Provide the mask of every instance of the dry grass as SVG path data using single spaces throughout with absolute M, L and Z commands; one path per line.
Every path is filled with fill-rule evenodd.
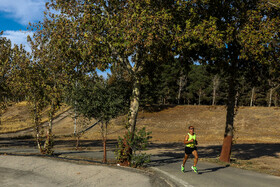
M 218 106 L 214 107 L 210 106 L 176 106 L 176 107 L 163 110 L 159 112 L 151 113 L 140 112 L 137 126 L 146 126 L 149 130 L 153 132 L 153 141 L 158 142 L 182 142 L 187 132 L 187 128 L 189 125 L 193 125 L 197 134 L 199 142 L 202 144 L 222 144 L 226 118 L 226 110 L 224 106 Z M 236 143 L 280 143 L 280 132 L 280 111 L 278 108 L 256 107 L 240 107 L 235 119 L 235 137 Z
M 19 102 L 21 103 L 16 103 L 11 106 L 9 106 L 7 110 L 2 116 L 1 120 L 0 133 L 4 133 L 13 132 L 21 130 L 28 128 L 33 127 L 32 118 L 30 111 L 29 104 L 26 102 Z M 55 114 L 55 117 L 60 115 L 61 114 L 70 109 L 70 107 L 63 104 L 59 111 Z M 42 113 L 42 123 L 49 121 L 48 120 L 48 113 L 49 107 L 47 107 Z
M 182 142 L 187 132 L 187 127 L 192 124 L 195 128 L 195 131 L 198 137 L 200 144 L 222 144 L 226 118 L 226 108 L 223 106 L 175 106 L 156 112 L 139 112 L 137 124 L 137 128 L 146 127 L 148 131 L 152 131 L 153 141 L 158 143 L 175 142 Z M 254 107 L 239 107 L 235 120 L 235 143 L 280 143 L 280 108 Z M 4 132 L 21 130 L 32 126 L 31 117 L 29 111 L 27 102 L 20 102 L 8 108 L 7 112 L 2 115 L 2 123 L 0 128 L 0 132 Z M 60 135 L 73 133 L 74 124 L 73 119 L 73 114 L 67 112 L 66 117 L 55 123 L 53 132 Z M 125 117 L 120 117 L 120 118 L 113 120 L 109 128 L 109 138 L 114 139 L 123 134 L 124 131 Z M 99 128 L 94 128 L 83 135 L 85 139 L 100 139 Z M 88 121 L 82 118 L 78 118 L 78 130 L 84 129 L 87 126 L 93 124 L 96 120 Z M 57 112 L 56 116 L 70 109 L 65 105 Z M 42 123 L 43 122 L 47 121 L 47 108 L 43 113 Z

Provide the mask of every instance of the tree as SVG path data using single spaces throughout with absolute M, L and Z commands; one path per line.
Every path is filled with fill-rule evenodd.
M 41 146 L 41 125 L 42 111 L 47 105 L 45 97 L 46 96 L 45 91 L 45 86 L 44 81 L 46 77 L 45 71 L 41 68 L 39 64 L 31 60 L 30 54 L 26 52 L 22 46 L 20 47 L 16 46 L 14 49 L 14 55 L 12 67 L 12 73 L 11 71 L 12 76 L 13 86 L 14 86 L 13 90 L 16 94 L 25 95 L 27 100 L 30 104 L 30 108 L 33 119 L 34 128 L 36 135 L 36 142 L 39 149 L 41 153 L 45 153 L 45 149 Z
M 13 50 L 11 45 L 11 41 L 3 37 L 1 37 L 2 33 L 1 31 L 0 34 L 0 126 L 1 124 L 1 117 L 2 115 L 5 111 L 7 107 L 7 103 L 9 95 L 10 95 L 9 80 L 11 76 L 10 73 L 11 69 L 11 65 L 13 56 Z
M 242 76 L 242 72 L 248 68 L 250 64 L 266 63 L 268 58 L 266 53 L 272 50 L 270 46 L 275 38 L 279 38 L 276 25 L 279 25 L 279 15 L 274 14 L 277 8 L 268 7 L 267 2 L 262 0 L 250 1 L 242 1 L 198 1 L 199 5 L 198 8 L 201 13 L 200 17 L 206 20 L 216 20 L 213 27 L 216 33 L 212 33 L 212 35 L 223 41 L 223 46 L 219 45 L 213 45 L 200 53 L 202 57 L 208 57 L 204 59 L 206 62 L 220 66 L 227 75 L 228 92 L 226 125 L 225 129 L 223 145 L 220 158 L 221 161 L 229 162 L 230 160 L 231 147 L 234 127 L 233 126 L 235 113 L 236 99 L 239 87 L 238 84 L 238 78 Z M 202 31 L 205 34 L 197 33 L 197 38 L 203 38 L 208 35 L 208 32 Z M 209 42 L 207 42 L 207 38 L 205 38 L 205 44 L 209 46 Z M 198 30 L 191 28 L 192 32 L 197 32 Z
M 194 101 L 199 105 L 200 105 L 203 98 L 203 95 L 208 95 L 210 82 L 209 76 L 207 76 L 206 66 L 204 65 L 193 65 L 190 72 L 189 73 L 189 82 L 190 84 L 187 89 L 188 89 L 188 92 L 192 94 L 190 95 L 194 95 Z
M 115 66 L 121 66 L 124 70 L 128 72 L 133 79 L 133 90 L 131 100 L 129 116 L 129 121 L 131 128 L 131 132 L 135 132 L 136 120 L 139 108 L 140 94 L 140 88 L 144 64 L 148 63 L 157 62 L 157 59 L 161 57 L 160 47 L 167 41 L 169 15 L 165 8 L 169 2 L 133 1 L 109 1 L 104 0 L 92 1 L 68 1 L 52 0 L 47 6 L 48 9 L 52 8 L 61 13 L 56 16 L 49 11 L 49 19 L 45 19 L 42 30 L 44 30 L 50 41 L 57 41 L 54 48 L 58 50 L 63 59 L 65 54 L 74 57 L 75 61 L 83 67 L 83 69 L 97 67 L 102 70 Z
M 88 81 L 80 84 L 73 92 L 72 99 L 70 100 L 70 104 L 75 107 L 78 113 L 79 114 L 89 119 L 95 119 L 100 122 L 101 126 L 101 134 L 103 142 L 104 153 L 103 162 L 105 163 L 107 162 L 106 149 L 107 134 L 108 134 L 107 130 L 110 120 L 122 114 L 126 111 L 126 106 L 128 106 L 128 103 L 123 93 L 118 84 L 117 85 L 112 83 L 110 84 L 106 81 L 101 79 L 90 77 Z
M 274 64 L 270 65 L 269 72 L 269 79 L 267 80 L 268 82 L 269 87 L 268 100 L 268 107 L 271 107 L 272 105 L 272 98 L 274 93 L 275 95 L 275 91 L 279 88 L 280 84 L 279 74 L 280 70 L 279 68 L 280 68 L 278 63 L 276 64 Z
M 47 136 L 44 147 L 45 150 L 48 150 L 48 154 L 52 154 L 53 142 L 53 138 L 52 129 L 54 116 L 57 111 L 60 107 L 61 102 L 63 98 L 64 85 L 68 83 L 69 76 L 67 74 L 65 61 L 61 60 L 59 54 L 58 56 L 54 47 L 53 49 L 53 43 L 46 40 L 44 36 L 39 29 L 33 36 L 33 40 L 28 35 L 28 40 L 31 45 L 32 53 L 32 58 L 35 63 L 39 66 L 41 70 L 44 74 L 44 78 L 42 84 L 44 87 L 44 94 L 45 94 L 44 98 L 50 107 L 48 111 L 48 118 L 49 126 L 47 130 Z

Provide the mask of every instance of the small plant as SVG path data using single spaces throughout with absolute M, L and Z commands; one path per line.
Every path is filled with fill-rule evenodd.
M 128 131 L 124 136 L 123 138 L 119 137 L 118 141 L 118 145 L 116 150 L 115 153 L 117 161 L 118 162 L 124 164 L 122 165 L 127 165 L 133 167 L 140 167 L 149 162 L 150 162 L 150 155 L 146 154 L 147 153 L 142 153 L 142 151 L 146 150 L 148 145 L 151 138 L 150 133 L 151 135 L 151 132 L 147 132 L 145 128 L 143 128 L 139 130 L 136 129 L 134 136 L 132 136 L 132 133 Z

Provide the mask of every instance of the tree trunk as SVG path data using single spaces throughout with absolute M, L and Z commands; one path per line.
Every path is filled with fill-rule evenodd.
M 74 124 L 74 135 L 76 135 L 77 131 L 77 113 L 75 108 Z M 76 103 L 76 102 L 75 101 L 75 103 Z
M 202 92 L 201 87 L 199 90 L 199 96 L 198 105 L 200 105 Z
M 179 105 L 180 103 L 181 95 L 183 88 L 186 84 L 187 83 L 187 79 L 185 75 L 184 76 L 182 70 L 180 74 L 181 74 L 181 75 L 179 79 L 179 87 L 177 99 Z
M 273 92 L 273 88 L 270 89 L 269 98 L 269 102 L 268 107 L 271 107 L 272 97 Z
M 52 131 L 53 121 L 53 117 L 51 114 L 49 121 L 48 135 L 51 135 Z
M 215 104 L 216 94 L 216 90 L 214 86 L 213 91 L 213 93 L 212 106 L 216 105 Z
M 51 146 L 52 133 L 53 120 L 54 110 L 54 106 L 53 101 L 51 107 L 50 111 L 51 109 L 49 116 L 49 127 L 47 131 L 46 140 L 44 146 L 45 149 L 47 149 L 47 146 L 50 146 L 49 148 L 51 148 L 51 147 L 50 144 Z
M 106 143 L 106 139 L 104 136 L 103 141 L 103 154 L 104 152 L 103 159 L 103 163 L 107 163 L 107 156 Z
M 77 134 L 76 137 L 76 150 L 80 149 L 79 148 L 79 141 L 80 135 Z
M 39 126 L 37 124 L 35 128 L 36 132 L 36 141 L 38 148 L 40 152 L 40 153 L 44 153 L 43 152 L 40 140 L 40 136 L 39 132 L 40 134 L 39 130 Z
M 180 104 L 180 102 L 182 87 L 183 78 L 184 77 L 180 76 L 179 81 L 179 87 L 177 99 L 177 104 Z
M 236 86 L 235 79 L 234 77 L 229 80 L 229 85 L 227 109 L 226 124 L 223 143 L 220 157 L 220 161 L 225 162 L 230 162 L 230 158 L 232 143 L 233 134 L 234 126 L 233 128 L 235 111 L 236 93 Z
M 250 107 L 254 106 L 253 105 L 253 103 L 255 95 L 255 87 L 253 87 L 252 90 L 251 98 L 250 103 Z
M 102 125 L 102 132 L 103 146 L 103 163 L 107 163 L 107 151 L 106 146 L 107 136 L 107 132 L 108 122 L 105 122 L 105 127 L 103 123 Z
M 129 118 L 130 130 L 132 133 L 132 139 L 133 139 L 136 126 L 137 117 L 139 109 L 140 97 L 140 78 L 138 77 L 136 77 L 136 79 L 134 83 L 133 88 L 132 99 L 130 105 L 130 113 Z
M 34 107 L 34 112 L 33 110 L 34 114 L 34 121 L 36 136 L 36 141 L 38 148 L 41 154 L 42 152 L 43 154 L 43 151 L 40 140 L 40 129 L 39 124 L 40 126 L 39 121 L 39 119 L 38 114 L 39 116 L 37 109 L 37 105 L 35 102 Z
M 213 94 L 212 105 L 214 106 L 216 103 L 216 93 L 219 86 L 220 82 L 219 76 L 216 74 L 213 79 Z
M 77 129 L 77 112 L 76 105 L 77 107 L 77 102 L 75 99 L 75 104 L 74 111 L 75 109 L 74 123 L 74 135 L 76 135 Z M 77 90 L 78 81 L 77 83 L 77 79 L 75 83 L 75 87 Z

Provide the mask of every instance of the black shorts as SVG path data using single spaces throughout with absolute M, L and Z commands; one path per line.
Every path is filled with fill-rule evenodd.
M 195 150 L 197 150 L 197 147 L 192 148 L 188 147 L 185 147 L 185 154 L 190 154 Z

